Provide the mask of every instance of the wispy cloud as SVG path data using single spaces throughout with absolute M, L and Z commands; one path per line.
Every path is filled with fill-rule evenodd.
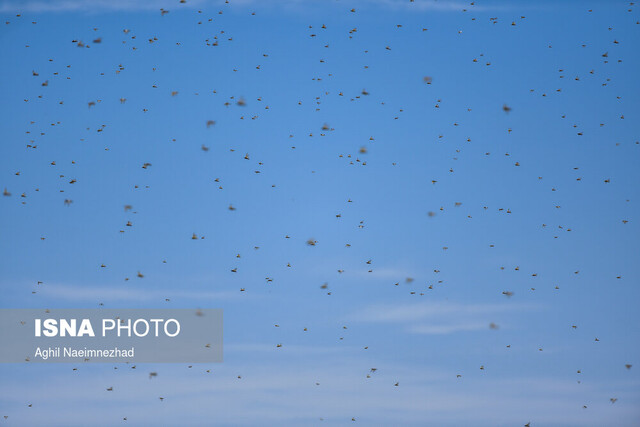
M 339 364 L 329 366 L 315 359 L 318 365 L 298 358 L 245 365 L 226 364 L 205 374 L 206 367 L 189 370 L 182 366 L 139 366 L 137 370 L 82 365 L 74 376 L 43 370 L 36 375 L 27 374 L 29 366 L 22 366 L 0 384 L 0 406 L 22 425 L 113 425 L 128 417 L 127 425 L 316 425 L 321 417 L 330 424 L 346 425 L 353 418 L 368 425 L 467 425 L 482 426 L 540 424 L 555 426 L 587 426 L 610 425 L 614 410 L 616 425 L 632 425 L 638 413 L 633 404 L 638 399 L 630 381 L 617 395 L 623 403 L 612 406 L 609 402 L 609 387 L 595 381 L 579 386 L 571 378 L 561 379 L 547 375 L 514 378 L 506 380 L 490 376 L 479 379 L 470 374 L 458 379 L 455 371 L 416 366 L 376 364 L 377 372 L 365 379 L 370 365 L 357 360 L 344 360 Z M 589 411 L 579 411 L 588 396 Z M 157 377 L 149 379 L 149 370 L 159 371 Z M 29 408 L 23 402 L 33 402 L 33 408 Z M 105 391 L 106 387 L 113 387 L 113 391 Z
M 58 300 L 82 302 L 83 301 L 133 301 L 142 302 L 168 298 L 180 298 L 194 300 L 207 300 L 226 299 L 238 297 L 238 292 L 224 291 L 200 291 L 196 290 L 192 291 L 165 289 L 156 289 L 152 290 L 146 289 L 129 288 L 121 286 L 92 286 L 88 285 L 84 286 L 53 284 L 42 285 L 37 292 L 50 300 Z
M 366 322 L 410 322 L 422 320 L 428 318 L 448 316 L 450 317 L 472 315 L 488 314 L 522 309 L 523 305 L 501 304 L 466 304 L 443 302 L 427 302 L 423 303 L 403 304 L 385 304 L 373 305 L 357 312 L 353 315 L 353 319 Z
M 170 2 L 161 0 L 155 3 L 142 1 L 110 0 L 30 0 L 24 1 L 8 0 L 0 4 L 0 13 L 22 13 L 33 12 L 37 13 L 52 12 L 94 11 L 133 10 L 155 10 L 166 5 L 170 4 Z
M 225 352 L 254 354 L 259 353 L 270 353 L 304 355 L 335 354 L 343 354 L 360 350 L 360 347 L 350 346 L 333 346 L 335 347 L 288 344 L 281 348 L 277 348 L 272 344 L 248 343 L 225 343 L 224 348 Z
M 405 0 L 364 0 L 363 3 L 370 3 L 382 5 L 386 7 L 397 9 L 402 9 L 416 11 L 476 11 L 487 10 L 488 6 L 482 6 L 470 5 L 471 2 L 433 0 L 416 0 L 412 2 Z M 495 10 L 495 7 L 490 8 Z
M 231 0 L 227 3 L 223 0 L 189 0 L 181 5 L 177 0 L 5 0 L 0 5 L 0 13 L 15 13 L 78 12 L 131 11 L 156 11 L 162 8 L 169 10 L 200 8 L 208 6 L 243 7 L 247 6 L 260 7 L 284 7 L 288 8 L 293 6 L 297 8 L 309 6 L 336 6 L 336 2 L 324 0 Z M 473 6 L 468 3 L 455 0 L 416 0 L 412 2 L 405 0 L 361 0 L 351 2 L 357 6 L 378 6 L 391 9 L 413 11 L 441 11 L 486 10 L 488 6 Z
M 463 323 L 441 324 L 421 324 L 410 327 L 410 331 L 414 333 L 434 335 L 447 334 L 463 331 L 472 331 L 485 330 L 489 327 L 487 323 L 475 322 L 461 322 Z
M 349 270 L 344 273 L 346 277 L 354 277 L 372 279 L 380 279 L 391 280 L 395 282 L 404 280 L 409 277 L 414 276 L 406 270 L 398 268 L 389 268 L 383 267 L 381 268 L 373 268 L 371 272 L 366 269 L 361 268 L 353 271 Z
M 402 325 L 407 332 L 421 334 L 448 334 L 463 331 L 489 330 L 491 322 L 497 322 L 498 317 L 504 318 L 504 314 L 519 311 L 535 309 L 537 307 L 518 304 L 464 304 L 444 302 L 427 302 L 425 303 L 403 304 L 383 304 L 370 306 L 356 312 L 351 316 L 351 320 L 360 322 L 379 323 L 394 323 Z

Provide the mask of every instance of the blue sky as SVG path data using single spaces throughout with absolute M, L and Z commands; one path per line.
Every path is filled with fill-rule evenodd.
M 638 216 L 639 15 L 630 2 L 420 1 L 369 0 L 311 1 L 174 1 L 1 0 L 1 98 L 0 187 L 12 195 L 0 197 L 0 308 L 197 308 L 225 309 L 225 362 L 211 365 L 0 365 L 0 425 L 353 425 L 390 425 L 567 426 L 636 425 L 640 422 Z

